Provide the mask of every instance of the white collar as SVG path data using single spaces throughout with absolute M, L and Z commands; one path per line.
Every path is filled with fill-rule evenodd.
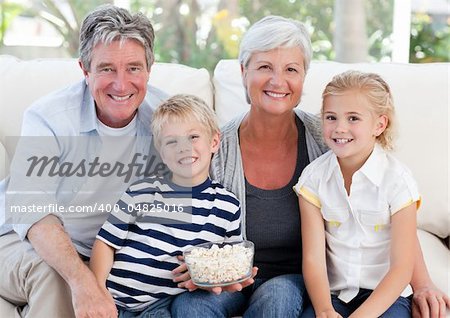
M 373 150 L 366 161 L 361 168 L 354 173 L 361 173 L 367 177 L 374 185 L 379 186 L 381 184 L 385 168 L 387 164 L 387 154 L 385 150 L 377 143 L 376 143 Z M 325 176 L 325 180 L 328 181 L 334 173 L 339 173 L 341 176 L 341 171 L 336 155 L 332 152 Z

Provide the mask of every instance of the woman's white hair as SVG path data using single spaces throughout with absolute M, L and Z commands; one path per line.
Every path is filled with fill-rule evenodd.
M 240 64 L 246 68 L 254 52 L 263 52 L 282 47 L 286 48 L 299 47 L 303 54 L 305 75 L 309 67 L 312 56 L 312 49 L 310 37 L 306 28 L 301 22 L 279 16 L 267 16 L 252 25 L 243 36 L 240 46 L 239 59 Z

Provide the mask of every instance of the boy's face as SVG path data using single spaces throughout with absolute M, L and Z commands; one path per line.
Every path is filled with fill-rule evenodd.
M 190 187 L 198 185 L 202 183 L 206 180 L 209 173 L 210 162 L 212 153 L 217 152 L 219 145 L 219 134 L 210 135 L 198 122 L 178 121 L 169 121 L 162 127 L 160 139 L 160 154 L 163 161 L 173 173 L 173 182 L 179 185 Z

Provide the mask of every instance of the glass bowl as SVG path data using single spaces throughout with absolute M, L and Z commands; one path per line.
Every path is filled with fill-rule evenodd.
M 222 242 L 210 242 L 194 246 L 184 251 L 183 256 L 192 280 L 195 285 L 203 287 L 210 287 L 225 286 L 241 282 L 251 277 L 252 273 L 254 250 L 254 244 L 250 241 L 242 240 L 244 241 Z

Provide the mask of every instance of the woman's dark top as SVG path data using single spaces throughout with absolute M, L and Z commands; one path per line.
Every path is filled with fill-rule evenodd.
M 270 190 L 259 189 L 246 181 L 247 221 L 247 239 L 255 243 L 255 253 L 254 266 L 259 267 L 258 277 L 267 279 L 284 274 L 297 273 L 301 273 L 302 251 L 301 245 L 300 222 L 300 216 L 298 198 L 293 190 L 293 186 L 297 183 L 299 177 L 304 168 L 309 164 L 307 149 L 305 138 L 305 129 L 303 124 L 300 119 L 296 116 L 296 123 L 298 131 L 298 146 L 297 163 L 294 174 L 288 184 L 280 189 Z

